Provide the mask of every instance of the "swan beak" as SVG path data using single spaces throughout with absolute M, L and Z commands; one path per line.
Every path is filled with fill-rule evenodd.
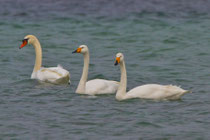
M 77 48 L 76 50 L 71 53 L 80 53 L 82 48 Z
M 114 63 L 115 66 L 119 64 L 120 62 L 120 57 L 116 57 L 115 64 Z
M 22 40 L 22 43 L 20 47 L 18 48 L 20 49 L 27 45 L 28 44 L 28 40 L 27 39 L 23 39 L 25 40 Z

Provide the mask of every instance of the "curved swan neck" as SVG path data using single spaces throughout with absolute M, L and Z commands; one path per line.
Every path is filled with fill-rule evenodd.
M 37 40 L 39 39 L 35 39 L 35 40 L 32 44 L 35 49 L 36 59 L 35 58 L 35 63 L 34 67 L 33 72 L 37 72 L 41 67 L 42 63 L 42 49 L 39 41 Z
M 126 71 L 125 62 L 124 61 L 121 63 L 120 64 L 121 75 L 120 84 L 116 94 L 116 99 L 119 100 L 123 100 L 124 99 L 126 95 L 127 81 L 127 75 Z
M 85 93 L 86 81 L 87 83 L 88 76 L 89 62 L 89 52 L 85 52 L 87 53 L 83 54 L 84 58 L 84 62 L 83 71 L 79 84 L 77 88 L 76 93 Z

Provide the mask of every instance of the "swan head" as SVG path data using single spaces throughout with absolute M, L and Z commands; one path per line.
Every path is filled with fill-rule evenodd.
M 124 59 L 124 55 L 121 53 L 117 53 L 116 56 L 115 64 L 113 65 L 117 65 L 122 62 L 123 62 Z
M 76 50 L 71 53 L 80 53 L 84 54 L 88 52 L 88 47 L 85 45 L 80 45 Z
M 27 45 L 28 44 L 32 44 L 38 39 L 33 35 L 27 35 L 27 37 L 26 35 L 22 41 L 22 43 L 20 47 L 18 48 L 20 49 Z

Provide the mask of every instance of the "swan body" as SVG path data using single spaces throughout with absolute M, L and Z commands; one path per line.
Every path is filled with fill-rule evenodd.
M 83 72 L 80 81 L 76 90 L 76 93 L 82 94 L 93 95 L 107 94 L 111 94 L 116 93 L 117 90 L 119 85 L 119 82 L 109 80 L 101 79 L 96 79 L 88 81 L 87 82 L 88 77 L 89 61 L 89 51 L 87 46 L 85 45 L 81 45 L 78 49 L 71 53 L 82 53 L 84 57 L 84 63 Z
M 60 66 L 58 65 L 57 67 L 53 67 L 47 68 L 41 67 L 37 72 L 33 72 L 31 76 L 31 79 L 37 79 L 41 81 L 46 82 L 57 84 L 59 83 L 60 84 L 70 83 L 70 82 L 69 78 L 70 79 L 69 75 L 70 76 L 68 71 L 64 69 Z
M 70 73 L 61 66 L 59 65 L 56 67 L 52 67 L 46 68 L 41 66 L 42 64 L 42 51 L 41 46 L 37 38 L 33 35 L 27 35 L 26 37 L 25 35 L 22 45 L 19 47 L 22 48 L 28 44 L 32 44 L 35 49 L 36 58 L 34 67 L 33 71 L 31 75 L 31 79 L 37 79 L 43 82 L 47 82 L 55 84 L 63 84 L 70 83 Z
M 123 99 L 137 98 L 148 99 L 154 99 L 159 100 L 164 99 L 173 100 L 180 99 L 180 97 L 184 94 L 189 92 L 185 90 L 184 90 L 179 87 L 172 85 L 165 85 L 151 84 L 147 84 L 145 85 L 139 86 L 130 90 L 130 91 L 126 93 L 126 96 L 122 98 Z M 119 99 L 121 99 L 121 98 L 119 96 Z
M 99 79 L 93 79 L 95 80 L 91 80 L 87 82 L 86 81 L 85 93 L 89 95 L 103 94 L 116 93 L 117 89 L 119 85 L 119 82 L 109 80 Z
M 168 85 L 150 84 L 143 85 L 132 89 L 126 93 L 127 83 L 127 77 L 125 64 L 124 59 L 124 57 L 122 53 L 118 53 L 116 56 L 116 58 L 115 65 L 120 64 L 121 76 L 120 85 L 116 94 L 116 99 L 119 100 L 124 100 L 134 98 L 150 99 L 159 100 L 174 100 L 179 99 L 186 93 L 188 93 L 192 91 L 185 90 L 177 86 L 172 85 Z

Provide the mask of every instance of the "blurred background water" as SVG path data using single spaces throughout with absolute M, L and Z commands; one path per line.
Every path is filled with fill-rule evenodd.
M 59 1 L 55 0 L 0 0 L 0 7 L 0 130 L 0 139 L 121 139 L 209 139 L 210 119 L 210 62 L 210 0 L 178 0 L 174 1 L 162 0 L 66 0 Z M 117 52 L 123 52 L 125 56 L 128 76 L 128 90 L 136 86 L 149 83 L 181 85 L 185 89 L 193 90 L 193 94 L 187 94 L 179 101 L 155 101 L 135 99 L 121 102 L 116 101 L 114 95 L 108 95 L 96 97 L 91 97 L 78 95 L 74 92 L 80 79 L 83 66 L 83 59 L 82 55 L 70 53 L 83 43 L 89 46 L 91 59 L 88 79 L 101 78 L 120 81 L 120 68 L 114 66 L 114 57 Z M 32 46 L 27 46 L 20 50 L 18 48 L 26 34 L 33 34 L 37 36 L 42 46 L 43 52 L 43 66 L 54 66 L 60 64 L 71 73 L 72 86 L 57 86 L 46 84 L 42 84 L 30 78 L 34 63 L 34 50 Z

